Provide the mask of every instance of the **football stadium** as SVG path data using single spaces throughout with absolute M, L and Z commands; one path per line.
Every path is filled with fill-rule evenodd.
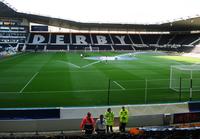
M 18 12 L 4 1 L 0 1 L 0 138 L 68 138 L 84 138 L 85 136 L 78 132 L 80 130 L 79 126 L 83 117 L 87 112 L 91 112 L 96 120 L 100 114 L 104 114 L 107 108 L 111 108 L 115 114 L 115 122 L 114 126 L 119 126 L 119 111 L 123 105 L 129 110 L 129 121 L 127 125 L 127 132 L 123 134 L 117 131 L 112 134 L 107 134 L 100 136 L 95 134 L 85 137 L 90 138 L 138 138 L 142 137 L 147 138 L 199 138 L 200 106 L 200 17 L 192 17 L 185 19 L 156 24 L 131 24 L 109 23 L 86 23 L 28 13 Z M 139 131 L 133 133 L 133 129 Z M 52 28 L 57 28 L 54 32 Z

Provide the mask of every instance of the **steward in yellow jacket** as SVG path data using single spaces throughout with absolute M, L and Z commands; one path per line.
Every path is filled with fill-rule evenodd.
M 120 126 L 119 129 L 121 132 L 125 132 L 126 125 L 128 122 L 128 109 L 124 109 L 126 108 L 123 106 L 119 113 Z
M 114 112 L 111 111 L 111 107 L 110 109 L 109 107 L 105 113 L 106 125 L 107 132 L 108 134 L 109 130 L 110 127 L 110 131 L 113 132 L 113 129 L 112 128 L 114 124 Z

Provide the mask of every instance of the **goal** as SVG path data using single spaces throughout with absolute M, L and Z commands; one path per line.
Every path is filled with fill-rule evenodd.
M 200 91 L 200 66 L 199 64 L 196 64 L 192 65 L 177 65 L 171 66 L 170 73 L 170 89 L 174 90 L 175 91 L 179 91 L 181 89 L 183 91 L 189 91 L 192 87 L 192 91 Z

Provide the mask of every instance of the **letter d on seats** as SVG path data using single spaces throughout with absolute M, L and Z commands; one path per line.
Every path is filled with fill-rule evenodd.
M 45 37 L 41 35 L 34 35 L 33 42 L 35 44 L 39 44 L 44 42 L 45 41 Z

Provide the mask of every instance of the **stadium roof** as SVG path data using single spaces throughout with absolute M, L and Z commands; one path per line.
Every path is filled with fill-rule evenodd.
M 11 18 L 24 18 L 28 20 L 30 22 L 47 25 L 73 29 L 80 30 L 88 30 L 107 31 L 156 31 L 154 32 L 161 31 L 187 31 L 200 30 L 200 17 L 197 17 L 185 19 L 181 19 L 176 21 L 159 24 L 129 24 L 101 23 L 87 23 L 79 22 L 68 20 L 57 18 L 55 18 L 44 16 L 33 14 L 24 13 L 18 12 L 6 4 L 2 2 L 0 2 L 0 17 Z

